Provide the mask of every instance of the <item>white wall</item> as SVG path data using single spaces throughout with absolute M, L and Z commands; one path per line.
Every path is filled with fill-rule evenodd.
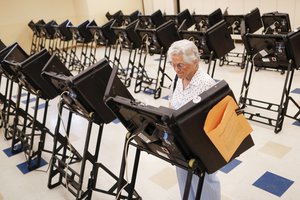
M 137 10 L 141 12 L 143 11 L 142 2 L 141 0 L 100 0 L 102 1 L 96 0 L 82 0 L 80 1 L 86 2 L 88 9 L 88 15 L 91 20 L 93 19 L 97 22 L 101 24 L 102 24 L 108 20 L 104 17 L 107 12 L 108 11 L 109 11 L 111 15 L 120 10 L 122 11 L 124 15 L 128 15 Z M 78 1 L 80 0 L 76 0 L 74 1 Z M 85 17 L 87 16 L 83 16 L 83 18 Z
M 73 0 L 53 0 L 49 1 L 43 0 L 28 0 L 24 1 L 14 0 L 1 0 L 0 13 L 0 38 L 7 46 L 17 41 L 25 51 L 29 52 L 32 35 L 32 32 L 28 26 L 29 21 L 32 20 L 36 22 L 41 19 L 43 19 L 47 22 L 54 19 L 60 22 L 66 19 L 74 20 L 76 19 L 76 15 L 74 7 Z
M 149 15 L 156 11 L 160 9 L 163 13 L 165 12 L 167 14 L 174 14 L 176 13 L 175 2 L 177 0 L 142 0 L 144 3 L 145 13 L 143 14 L 148 15 Z

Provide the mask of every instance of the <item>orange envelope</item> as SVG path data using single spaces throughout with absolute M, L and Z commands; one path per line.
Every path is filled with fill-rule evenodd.
M 235 101 L 231 96 L 226 96 L 211 109 L 208 114 L 206 118 L 204 126 L 204 130 L 207 135 L 211 141 L 226 161 L 228 162 L 244 139 L 253 131 L 251 127 L 246 119 L 243 114 L 236 114 L 236 109 L 238 109 L 238 106 Z

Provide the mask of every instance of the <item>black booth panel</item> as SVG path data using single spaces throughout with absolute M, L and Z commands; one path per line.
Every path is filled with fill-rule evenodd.
M 94 20 L 90 21 L 86 26 L 88 30 L 89 28 L 90 27 L 96 27 L 97 25 L 96 21 Z M 93 35 L 92 31 L 91 34 Z
M 0 38 L 0 51 L 6 47 L 6 46 L 2 41 Z
M 97 30 L 97 22 L 96 24 L 95 20 L 93 20 L 89 22 L 86 26 L 86 28 L 92 38 L 91 39 L 92 41 L 95 37 L 95 33 Z
M 221 81 L 211 88 L 201 94 L 199 100 L 196 99 L 191 101 L 177 110 L 173 114 L 174 126 L 172 129 L 176 132 L 181 134 L 174 135 L 178 141 L 182 141 L 181 145 L 187 155 L 187 159 L 199 158 L 202 162 L 206 168 L 208 173 L 212 173 L 218 170 L 222 167 L 227 164 L 227 163 L 210 140 L 206 134 L 203 129 L 206 117 L 211 108 L 220 101 L 227 95 L 233 96 L 232 90 L 229 87 L 225 81 Z M 248 136 L 242 143 L 233 156 L 232 159 L 252 146 L 253 146 L 253 142 L 251 136 Z
M 208 15 L 198 15 L 194 14 L 191 16 L 193 16 L 195 23 L 201 24 L 207 26 L 208 26 Z
M 217 9 L 208 15 L 208 26 L 211 27 L 218 23 L 219 22 L 224 19 L 222 12 L 220 8 Z
M 108 45 L 112 45 L 116 43 L 117 37 L 114 32 L 111 28 L 111 27 L 114 22 L 114 20 L 110 20 L 110 21 L 106 23 L 103 25 L 101 30 L 104 37 L 107 42 Z
M 132 41 L 133 49 L 138 48 L 140 47 L 142 42 L 141 41 L 140 37 L 138 35 L 135 30 L 135 28 L 138 22 L 138 20 L 136 20 L 134 21 L 127 26 L 126 29 L 127 36 L 130 41 L 131 43 Z
M 124 15 L 122 16 L 123 20 L 123 25 L 127 25 L 136 20 L 137 20 L 140 14 L 141 13 L 137 10 L 128 15 Z
M 228 26 L 230 26 L 236 22 L 240 22 L 239 23 L 244 19 L 244 15 L 224 15 L 224 19 L 226 22 Z
M 17 76 L 20 66 L 19 64 L 28 58 L 30 56 L 17 44 L 15 44 L 6 55 L 3 59 L 1 66 L 2 66 L 3 70 L 8 77 L 11 78 Z
M 166 53 L 169 48 L 173 42 L 179 40 L 179 36 L 175 25 L 175 22 L 171 20 L 158 27 L 156 31 L 157 39 L 159 42 L 159 43 L 163 48 L 163 53 Z
M 226 21 L 230 34 L 241 34 L 241 23 L 243 19 L 244 21 L 244 15 L 224 15 L 224 20 Z
M 113 26 L 116 24 L 114 23 L 113 23 L 111 28 L 114 32 L 119 38 L 119 40 L 125 47 L 135 49 L 140 47 L 142 43 L 140 38 L 135 29 L 136 26 L 139 21 L 137 19 L 126 26 L 119 27 Z
M 190 40 L 194 42 L 198 49 L 200 54 L 200 58 L 205 59 L 209 59 L 210 55 L 210 50 L 208 46 L 207 45 L 205 32 L 197 31 L 192 31 L 182 30 L 178 30 L 179 34 L 182 39 L 186 39 Z
M 123 12 L 120 10 L 116 12 L 113 14 L 108 13 L 110 12 L 105 13 L 107 14 L 105 15 L 108 20 L 114 19 L 118 18 L 118 17 L 123 15 Z
M 35 23 L 31 20 L 28 24 L 28 25 L 32 30 L 33 32 L 39 35 L 41 31 L 41 27 L 45 25 L 46 24 L 45 21 L 41 19 L 42 20 L 40 20 L 36 23 Z
M 81 36 L 84 38 L 85 42 L 89 42 L 92 41 L 93 37 L 89 30 L 88 31 L 87 26 L 90 22 L 88 20 L 82 23 L 83 24 L 78 25 L 78 30 Z
M 299 69 L 300 67 L 300 31 L 296 31 L 298 32 L 295 32 L 288 34 L 288 51 L 290 55 L 290 57 L 293 61 L 293 67 L 296 67 L 294 68 Z
M 261 16 L 261 17 L 264 28 L 265 33 L 268 34 L 272 34 L 274 31 L 275 30 L 279 33 L 287 33 L 291 31 L 291 27 L 290 23 L 289 14 L 287 13 L 280 13 L 276 11 L 277 12 L 265 13 Z M 272 27 L 273 25 L 273 29 Z
M 246 50 L 249 55 L 252 55 L 255 67 L 260 67 L 278 69 L 287 69 L 289 63 L 289 59 L 293 59 L 293 56 L 289 54 L 288 40 L 287 35 L 277 34 L 246 34 L 243 38 Z
M 17 43 L 14 43 L 6 47 L 0 51 L 0 64 L 1 64 L 3 60 L 6 56 Z
M 273 51 L 275 50 L 275 46 L 276 40 L 281 41 L 283 40 L 281 35 L 273 35 L 267 34 L 269 35 L 257 34 L 246 34 L 244 40 L 246 50 L 248 54 L 253 56 L 258 53 L 262 50 L 269 51 Z
M 146 38 L 150 43 L 150 45 L 154 43 L 157 43 L 156 36 L 156 29 L 152 29 L 152 28 L 150 29 L 146 28 L 148 29 L 140 28 L 141 27 L 135 29 L 135 30 L 137 33 L 141 41 L 146 41 Z
M 88 29 L 87 25 L 90 23 L 89 20 L 87 20 L 77 26 L 72 26 L 71 23 L 68 27 L 71 32 L 72 32 L 73 38 L 79 42 L 86 43 L 91 42 L 93 38 L 93 36 L 89 30 Z
M 122 26 L 123 20 L 123 13 L 120 9 L 119 11 L 115 12 L 117 13 L 111 14 L 108 12 L 106 14 L 107 19 L 110 20 L 116 20 L 116 24 L 117 22 L 118 26 Z
M 1 63 L 2 61 L 1 56 L 2 58 L 5 54 L 5 50 L 6 46 L 2 41 L 0 38 L 0 74 L 2 70 L 1 69 Z M 2 51 L 3 49 L 3 53 Z
M 103 30 L 108 27 L 105 27 L 105 25 L 102 27 L 97 25 L 97 24 L 94 20 L 90 22 L 87 27 L 90 32 L 97 41 L 96 42 L 103 45 L 106 45 L 107 42 L 109 46 L 110 45 L 113 44 L 108 37 L 111 36 L 116 38 L 115 33 L 111 30 L 110 29 L 111 24 L 109 24 L 107 32 L 111 31 L 113 33 L 109 34 L 109 33 L 105 35 L 109 35 L 106 37 L 104 35 L 104 31 L 106 31 L 107 30 Z M 114 41 L 112 42 L 115 42 L 115 38 Z M 114 22 L 114 20 L 111 21 Z M 108 23 L 110 23 L 109 21 Z
M 73 76 L 71 73 L 56 55 L 52 55 L 51 57 L 45 65 L 42 70 L 41 74 L 43 78 L 53 85 L 56 90 L 57 93 L 60 94 L 64 92 L 66 88 L 65 82 L 68 77 L 72 77 Z
M 87 26 L 87 27 L 93 36 L 99 31 L 97 30 L 101 28 L 101 27 L 97 25 L 96 21 L 94 20 L 92 20 Z
M 152 15 L 151 13 L 150 19 L 151 17 L 151 21 L 156 28 L 160 26 L 166 22 L 164 17 L 163 16 L 162 12 L 160 11 L 162 10 L 159 10 L 155 11 Z
M 44 72 L 52 72 L 57 74 L 61 74 L 67 76 L 72 76 L 72 74 L 56 55 L 52 55 L 51 57 L 45 65 L 43 69 L 41 70 Z
M 69 29 L 68 27 L 73 25 L 72 24 L 70 20 L 65 20 L 65 21 L 58 25 L 58 29 L 60 33 L 63 38 L 64 41 L 68 41 L 72 39 L 72 33 Z
M 114 66 L 110 75 L 109 80 L 106 87 L 103 100 L 105 101 L 110 98 L 117 96 L 119 96 L 132 100 L 134 99 L 130 92 L 129 92 L 127 88 L 119 78 L 118 75 L 118 67 Z
M 138 28 L 145 29 L 154 28 L 154 25 L 151 20 L 151 16 L 149 15 L 142 15 L 138 16 L 139 21 Z
M 13 63 L 19 63 L 23 61 L 27 58 L 29 57 L 27 53 L 24 51 L 22 47 L 17 44 L 13 46 L 13 47 L 8 53 L 4 59 L 4 61 L 7 61 Z
M 29 28 L 34 32 L 38 32 L 37 31 L 35 27 L 35 23 L 31 20 L 28 24 Z
M 177 22 L 179 26 L 181 26 L 184 20 L 186 22 L 183 25 L 182 29 L 185 30 L 186 30 L 195 24 L 195 20 L 194 19 L 191 15 L 188 9 L 186 9 L 181 12 L 177 14 Z
M 94 116 L 96 121 L 98 121 L 101 123 L 109 123 L 115 119 L 115 115 L 113 113 L 106 105 L 103 100 L 107 84 L 112 70 L 107 60 L 103 59 L 88 68 L 77 75 L 68 80 L 71 82 L 68 84 L 71 90 L 75 92 L 76 96 L 80 103 L 84 105 L 85 109 L 86 107 L 89 112 L 94 112 L 95 114 Z
M 27 86 L 34 89 L 36 91 L 40 90 L 38 91 L 42 92 L 40 94 L 42 98 L 47 99 L 52 99 L 58 95 L 59 94 L 52 84 L 50 83 L 41 76 L 42 70 L 46 64 L 49 60 L 51 56 L 47 50 L 43 48 L 43 50 L 31 56 L 23 62 L 21 63 L 21 67 L 20 71 L 24 76 L 20 77 L 25 79 L 26 83 Z
M 5 57 L 8 53 L 13 47 L 16 43 L 15 43 L 11 45 L 10 45 L 7 47 L 6 47 L 0 51 L 0 74 L 4 73 L 3 72 L 2 66 L 2 62 Z
M 253 33 L 260 29 L 263 26 L 259 9 L 257 8 L 255 8 L 249 13 L 244 16 L 245 24 L 246 28 L 246 32 L 249 33 Z
M 55 32 L 54 25 L 55 27 L 57 25 L 56 21 L 52 20 L 50 21 L 44 25 L 42 26 L 41 27 L 41 28 L 43 31 L 47 39 L 53 39 L 55 34 Z
M 150 105 L 144 105 L 143 103 L 130 99 L 118 96 L 112 98 L 108 98 L 107 103 L 117 116 L 120 121 L 131 134 L 132 137 L 134 135 L 133 139 L 137 144 L 140 149 L 151 153 L 159 157 L 162 157 L 173 164 L 179 165 L 185 167 L 187 167 L 186 159 L 182 153 L 177 143 L 174 138 L 173 134 L 166 122 L 170 117 L 173 110 L 169 108 L 163 107 L 154 107 Z
M 112 69 L 109 65 L 107 60 L 103 59 L 74 76 L 65 67 L 56 56 L 52 56 L 44 68 L 42 75 L 46 79 L 55 87 L 59 94 L 61 94 L 66 104 L 72 109 L 81 113 L 85 115 L 89 115 L 93 113 L 93 121 L 97 123 L 109 123 L 116 118 L 113 113 L 106 105 L 103 100 L 105 92 L 111 73 Z
M 215 57 L 220 58 L 224 56 L 228 53 L 235 48 L 233 39 L 232 39 L 230 34 L 228 30 L 226 22 L 223 20 L 219 22 L 212 27 L 209 28 L 206 33 L 206 38 L 207 44 L 210 50 L 214 52 Z
M 140 16 L 140 12 L 141 11 L 137 10 L 133 12 L 129 15 L 130 21 L 131 22 L 132 22 L 138 19 L 139 14 Z
M 115 102 L 111 104 L 116 104 L 117 106 L 117 114 L 120 118 L 121 121 L 130 132 L 134 134 L 139 133 L 139 131 L 143 131 L 147 136 L 150 141 L 147 143 L 153 142 L 160 140 L 160 133 L 154 129 L 160 129 L 160 125 L 167 129 L 169 128 L 164 125 L 163 117 L 168 118 L 172 111 L 171 109 L 163 107 L 154 107 L 150 105 L 144 105 L 143 103 L 133 100 L 135 99 L 130 99 L 119 96 L 113 98 L 109 98 L 108 102 L 109 106 L 111 103 L 110 100 Z M 144 146 L 143 143 L 147 142 L 145 141 L 140 143 Z M 155 124 L 158 124 L 157 128 Z

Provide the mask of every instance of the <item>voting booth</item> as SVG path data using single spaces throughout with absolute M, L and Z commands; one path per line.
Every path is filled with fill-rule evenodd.
M 141 151 L 147 152 L 172 164 L 185 169 L 189 172 L 187 183 L 187 188 L 192 178 L 192 174 L 198 175 L 200 179 L 199 184 L 202 184 L 204 177 L 203 172 L 212 173 L 218 170 L 239 155 L 254 145 L 253 141 L 250 135 L 252 129 L 246 120 L 236 103 L 232 91 L 225 81 L 220 81 L 211 88 L 186 104 L 177 110 L 175 110 L 165 107 L 155 107 L 133 99 L 118 96 L 118 90 L 111 91 L 110 84 L 108 84 L 105 99 L 106 103 L 112 110 L 124 126 L 129 132 L 126 136 L 126 145 L 131 144 L 137 148 L 135 164 L 134 163 L 132 178 L 132 190 L 134 187 L 138 164 L 138 159 Z M 124 148 L 124 152 L 120 175 L 120 180 L 124 176 L 125 166 L 128 149 Z M 119 189 L 123 188 L 121 180 L 119 183 Z M 198 193 L 201 193 L 201 187 L 199 187 Z M 111 79 L 115 76 L 112 72 Z

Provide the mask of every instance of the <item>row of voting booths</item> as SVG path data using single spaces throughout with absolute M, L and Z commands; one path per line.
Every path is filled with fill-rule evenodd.
M 31 49 L 31 54 L 45 47 L 51 52 L 57 52 L 63 59 L 64 65 L 68 61 L 66 60 L 72 53 L 68 53 L 67 49 L 71 47 L 77 46 L 83 43 L 82 45 L 92 42 L 93 43 L 85 47 L 91 46 L 91 50 L 90 54 L 86 52 L 88 48 L 83 48 L 80 54 L 85 65 L 89 64 L 86 59 L 90 59 L 95 61 L 95 44 L 113 46 L 120 35 L 120 31 L 112 31 L 109 29 L 123 29 L 131 23 L 138 20 L 138 29 L 154 29 L 171 19 L 175 22 L 178 28 L 185 21 L 184 25 L 179 28 L 185 30 L 193 26 L 192 30 L 204 32 L 210 27 L 223 19 L 224 19 L 227 24 L 230 34 L 239 36 L 243 33 L 243 28 L 241 28 L 241 22 L 245 19 L 245 15 L 231 15 L 225 10 L 223 14 L 219 8 L 213 12 L 207 15 L 203 15 L 194 13 L 190 14 L 187 9 L 176 15 L 168 15 L 164 14 L 159 10 L 150 15 L 142 15 L 138 10 L 128 15 L 124 15 L 121 10 L 113 14 L 107 13 L 106 16 L 109 21 L 101 26 L 98 26 L 95 20 L 90 21 L 88 20 L 76 26 L 72 24 L 70 20 L 66 20 L 60 24 L 53 20 L 46 23 L 44 20 L 40 20 L 35 23 L 31 20 L 28 25 L 33 30 L 33 35 Z M 270 34 L 277 33 L 286 33 L 291 31 L 291 28 L 288 13 L 283 13 L 273 12 L 263 14 L 261 17 L 263 28 L 262 32 Z M 122 42 L 127 43 L 128 47 L 133 40 L 136 46 L 141 46 L 141 43 L 137 41 L 139 39 L 133 39 L 131 34 L 126 31 L 123 31 L 122 36 L 126 40 L 126 35 L 131 35 L 129 40 Z M 75 63 L 71 61 L 74 58 L 70 58 L 67 65 L 71 66 Z M 200 39 L 199 43 L 204 43 Z M 131 27 L 136 25 L 135 22 Z M 242 52 L 239 53 L 241 56 Z
M 290 102 L 297 104 L 289 95 L 295 69 L 299 69 L 300 61 L 300 32 L 279 28 L 279 24 L 284 25 L 289 21 L 283 22 L 280 17 L 260 34 L 254 33 L 264 26 L 258 8 L 240 17 L 231 17 L 239 20 L 241 36 L 245 49 L 243 55 L 244 76 L 240 98 L 236 100 L 228 84 L 224 81 L 220 81 L 213 87 L 200 95 L 178 110 L 147 105 L 134 98 L 127 88 L 134 79 L 135 83 L 133 92 L 148 91 L 156 98 L 160 97 L 162 89 L 167 87 L 164 79 L 173 79 L 165 71 L 167 60 L 166 52 L 173 42 L 183 38 L 193 40 L 199 49 L 202 58 L 208 62 L 208 73 L 213 77 L 217 60 L 224 62 L 229 53 L 234 49 L 234 42 L 231 36 L 236 29 L 229 27 L 227 17 L 218 9 L 206 17 L 192 14 L 187 9 L 174 16 L 164 16 L 160 10 L 149 16 L 142 16 L 137 13 L 125 17 L 120 11 L 112 15 L 107 14 L 108 22 L 102 26 L 97 26 L 95 21 L 85 22 L 76 28 L 67 21 L 58 26 L 55 22 L 45 23 L 41 21 L 29 24 L 34 33 L 31 51 L 28 55 L 17 42 L 8 46 L 1 42 L 0 60 L 1 80 L 1 125 L 4 129 L 5 138 L 12 141 L 11 151 L 15 153 L 24 151 L 29 171 L 36 169 L 41 165 L 43 153 L 50 153 L 48 188 L 54 188 L 61 185 L 65 187 L 78 199 L 91 199 L 93 191 L 102 192 L 120 199 L 142 199 L 136 189 L 140 153 L 146 152 L 172 164 L 187 170 L 186 191 L 190 188 L 193 173 L 200 177 L 197 197 L 200 197 L 205 172 L 213 173 L 254 145 L 250 134 L 252 130 L 244 116 L 251 120 L 262 122 L 275 127 L 275 133 L 280 132 L 285 116 L 299 120 L 299 112 L 290 116 L 287 109 Z M 286 76 L 280 105 L 247 97 L 254 68 L 279 70 Z M 124 149 L 119 174 L 115 174 L 99 160 L 101 141 L 105 125 L 111 122 L 117 117 L 128 132 L 124 132 Z M 69 138 L 72 134 L 72 121 L 75 114 L 88 123 L 84 136 L 82 153 L 72 145 Z M 46 126 L 49 102 L 55 98 L 59 99 L 57 119 L 55 129 L 51 130 Z M 159 61 L 156 77 L 149 77 L 147 69 L 147 59 L 153 54 L 159 55 Z M 136 148 L 131 180 L 126 180 L 124 176 L 127 166 L 127 156 L 129 148 Z M 101 170 L 115 180 L 110 188 L 102 188 L 96 184 Z M 272 119 L 246 111 L 249 106 L 274 111 L 278 117 Z M 101 60 L 95 59 L 95 45 L 104 45 L 105 52 Z M 80 57 L 74 51 L 76 44 L 69 46 L 68 42 L 82 42 Z M 92 130 L 98 129 L 95 141 L 95 148 L 90 149 Z M 35 101 L 34 113 L 29 111 L 29 101 L 33 96 Z M 120 61 L 125 49 L 129 54 L 127 64 Z M 20 105 L 21 97 L 25 92 L 27 100 L 25 107 Z M 81 63 L 78 68 L 69 65 L 77 60 Z M 37 108 L 42 100 L 45 106 L 42 111 Z M 264 103 L 266 107 L 255 106 L 255 102 Z M 45 143 L 52 143 L 50 150 L 45 148 Z M 183 199 L 188 199 L 188 192 L 185 192 Z M 89 30 L 89 36 L 84 36 Z
M 109 21 L 101 26 L 98 26 L 95 21 L 86 21 L 76 27 L 68 20 L 58 25 L 53 21 L 46 23 L 41 20 L 35 23 L 32 20 L 29 25 L 33 31 L 32 53 L 45 47 L 51 53 L 55 53 L 69 69 L 79 71 L 92 64 L 96 61 L 96 50 L 100 45 L 105 47 L 104 57 L 111 61 L 118 66 L 122 81 L 128 86 L 134 81 L 135 93 L 143 91 L 153 94 L 154 98 L 159 98 L 161 95 L 161 89 L 169 87 L 172 78 L 165 72 L 166 64 L 166 52 L 171 43 L 180 39 L 187 39 L 194 40 L 198 47 L 201 53 L 201 57 L 211 63 L 225 55 L 233 49 L 234 45 L 229 32 L 225 30 L 229 27 L 225 21 L 220 22 L 223 18 L 220 9 L 208 16 L 209 26 L 199 29 L 199 19 L 192 16 L 188 10 L 183 11 L 177 15 L 164 16 L 162 12 L 159 10 L 150 15 L 142 15 L 137 11 L 129 15 L 125 15 L 120 11 L 112 15 L 108 15 Z M 159 63 L 157 67 L 157 72 L 151 76 L 148 71 L 149 59 L 150 55 L 158 55 Z M 221 36 L 220 41 L 224 41 L 224 48 L 216 47 L 217 42 L 214 42 L 217 37 L 213 35 Z M 121 63 L 121 58 L 124 53 L 130 52 L 126 63 Z M 192 26 L 200 30 L 187 31 Z M 50 33 L 52 33 L 52 37 L 47 37 Z
M 55 53 L 69 69 L 79 71 L 92 64 L 97 61 L 96 51 L 99 46 L 104 46 L 105 50 L 104 57 L 111 61 L 120 68 L 118 73 L 122 75 L 123 82 L 128 86 L 134 81 L 135 92 L 147 92 L 153 95 L 155 99 L 161 97 L 161 90 L 170 86 L 171 77 L 165 72 L 166 62 L 165 55 L 169 45 L 173 41 L 181 39 L 186 39 L 193 40 L 199 49 L 201 56 L 209 66 L 208 72 L 213 78 L 216 66 L 217 59 L 220 66 L 233 64 L 245 69 L 247 53 L 246 49 L 242 50 L 236 50 L 234 45 L 238 42 L 244 42 L 240 37 L 246 33 L 253 33 L 261 30 L 263 34 L 284 34 L 290 32 L 291 28 L 288 14 L 275 12 L 270 13 L 266 13 L 261 16 L 257 8 L 246 14 L 240 15 L 229 15 L 226 9 L 223 14 L 221 9 L 217 9 L 213 12 L 207 15 L 191 13 L 187 9 L 175 15 L 167 15 L 158 10 L 150 15 L 142 15 L 138 10 L 126 16 L 121 10 L 113 14 L 107 13 L 108 22 L 100 26 L 93 20 L 87 20 L 76 26 L 67 20 L 58 25 L 53 19 L 47 23 L 42 20 L 35 23 L 32 20 L 28 25 L 33 31 L 33 35 L 31 53 L 35 52 L 45 47 L 51 54 Z M 157 67 L 157 73 L 153 75 L 149 73 L 147 67 L 149 64 L 148 60 L 150 55 L 158 55 L 160 61 Z M 122 57 L 125 53 L 127 61 L 121 63 Z M 255 67 L 257 72 L 261 67 Z M 223 48 L 218 44 L 223 43 Z M 129 53 L 128 60 L 126 54 Z

